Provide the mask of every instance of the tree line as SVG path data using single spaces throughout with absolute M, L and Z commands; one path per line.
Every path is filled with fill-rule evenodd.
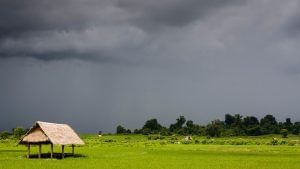
M 217 119 L 212 121 L 206 125 L 195 124 L 192 120 L 188 120 L 183 116 L 179 116 L 174 123 L 170 124 L 168 128 L 160 124 L 157 119 L 153 118 L 154 119 L 147 120 L 141 129 L 136 129 L 132 132 L 131 130 L 124 127 L 120 125 L 117 126 L 116 131 L 117 134 L 128 134 L 132 133 L 137 134 L 142 134 L 146 135 L 150 134 L 173 135 L 173 134 L 188 135 L 199 135 L 212 137 L 231 136 L 257 136 L 271 134 L 282 134 L 284 138 L 289 134 L 299 135 L 300 131 L 300 122 L 292 122 L 290 118 L 286 118 L 285 122 L 278 122 L 273 115 L 269 114 L 260 119 L 254 116 L 243 116 L 239 114 L 225 114 L 225 120 L 223 121 Z
M 11 132 L 5 131 L 0 132 L 0 139 L 7 139 L 12 138 L 19 139 L 30 129 L 25 129 L 22 127 L 17 127 L 13 128 Z

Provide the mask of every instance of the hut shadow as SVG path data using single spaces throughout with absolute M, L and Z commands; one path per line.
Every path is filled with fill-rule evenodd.
M 71 153 L 66 153 L 64 154 L 64 158 L 62 158 L 62 154 L 60 153 L 53 153 L 53 159 L 57 159 L 72 158 L 86 158 L 86 156 L 81 154 L 74 154 L 74 155 Z M 51 159 L 51 153 L 42 153 L 41 155 L 41 159 Z M 30 154 L 29 158 L 32 159 L 39 159 L 38 154 Z

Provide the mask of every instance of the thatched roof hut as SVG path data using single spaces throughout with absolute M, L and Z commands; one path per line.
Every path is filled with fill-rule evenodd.
M 64 156 L 64 146 L 67 145 L 71 145 L 72 147 L 72 154 L 74 154 L 74 145 L 83 145 L 84 143 L 80 138 L 70 126 L 66 124 L 60 124 L 52 123 L 37 121 L 27 133 L 22 138 L 20 141 L 20 144 L 24 144 L 28 146 L 28 153 L 27 157 L 29 158 L 30 150 L 30 145 L 32 144 L 39 145 L 39 159 L 41 156 L 41 145 L 44 144 L 51 144 L 51 159 L 53 155 L 53 145 L 61 145 L 62 147 L 62 159 Z

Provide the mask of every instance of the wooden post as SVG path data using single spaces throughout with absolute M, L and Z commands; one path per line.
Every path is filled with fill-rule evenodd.
M 65 155 L 64 152 L 64 145 L 62 145 L 62 157 L 63 159 Z
M 72 156 L 74 156 L 74 145 L 72 143 Z
M 50 158 L 53 158 L 53 144 L 51 142 L 51 151 Z
M 43 145 L 39 144 L 39 149 L 38 158 L 41 158 L 41 153 L 42 149 L 41 151 L 42 146 Z
M 29 160 L 30 156 L 30 143 L 28 143 L 27 148 L 28 152 L 27 150 L 27 157 Z

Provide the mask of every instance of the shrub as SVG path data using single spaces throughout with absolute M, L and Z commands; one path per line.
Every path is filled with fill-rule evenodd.
M 119 134 L 130 134 L 131 132 L 131 130 L 130 129 L 126 129 L 123 127 L 124 126 L 118 125 L 116 129 L 116 133 Z
M 21 127 L 17 127 L 12 129 L 14 138 L 18 138 L 17 139 L 21 138 L 21 136 L 25 134 L 25 130 Z
M 285 145 L 287 142 L 284 140 L 282 140 L 278 143 L 281 145 Z
M 207 144 L 208 143 L 207 140 L 202 140 L 201 143 L 203 144 Z
M 4 131 L 0 133 L 0 138 L 1 140 L 8 139 L 10 137 L 10 133 L 6 132 L 8 131 Z
M 279 142 L 277 138 L 273 138 L 271 142 L 269 143 L 272 145 L 278 145 L 278 141 Z
M 280 132 L 283 138 L 287 138 L 288 134 L 288 130 L 286 129 L 282 129 L 281 132 Z

